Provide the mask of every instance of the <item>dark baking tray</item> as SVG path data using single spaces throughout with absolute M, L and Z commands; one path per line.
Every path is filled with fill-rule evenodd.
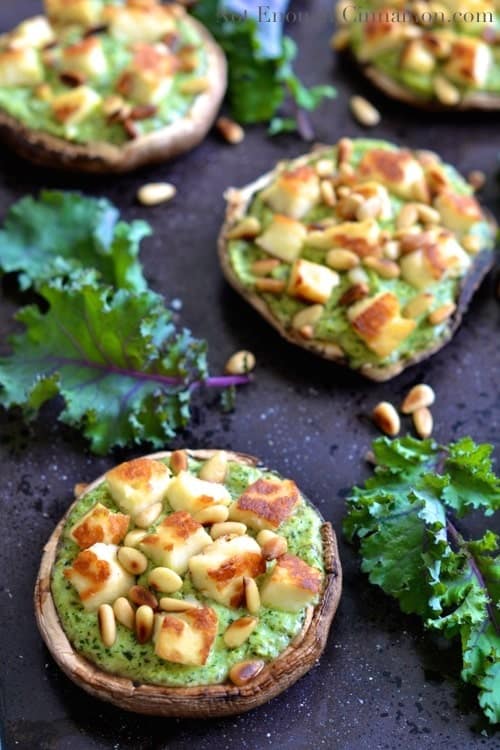
M 474 708 L 474 693 L 457 686 L 457 650 L 424 636 L 418 619 L 407 617 L 360 573 L 355 550 L 340 541 L 345 578 L 343 599 L 324 655 L 317 667 L 279 698 L 250 714 L 217 721 L 188 721 L 141 718 L 92 699 L 74 685 L 55 666 L 37 633 L 32 608 L 32 591 L 42 547 L 70 500 L 75 482 L 90 480 L 119 460 L 139 454 L 133 450 L 98 459 L 90 455 L 78 434 L 55 423 L 56 408 L 47 408 L 29 430 L 15 414 L 0 413 L 1 494 L 1 701 L 7 750 L 183 750 L 284 748 L 342 750 L 442 750 L 500 746 L 499 734 L 487 736 Z M 305 145 L 292 136 L 269 140 L 263 128 L 253 128 L 242 145 L 233 149 L 211 136 L 198 150 L 173 163 L 119 178 L 82 178 L 40 171 L 0 150 L 0 209 L 2 216 L 13 200 L 44 187 L 73 188 L 107 196 L 119 205 L 127 218 L 143 217 L 153 224 L 155 236 L 145 241 L 142 257 L 150 284 L 168 297 L 184 300 L 183 321 L 210 343 L 210 368 L 218 372 L 229 354 L 243 346 L 255 352 L 259 364 L 254 385 L 240 389 L 234 414 L 223 415 L 212 392 L 202 395 L 194 409 L 191 429 L 177 439 L 175 446 L 228 447 L 261 456 L 267 464 L 295 478 L 339 531 L 347 489 L 367 475 L 363 456 L 376 432 L 365 416 L 382 397 L 398 402 L 408 387 L 424 379 L 436 388 L 436 437 L 444 441 L 469 433 L 480 441 L 498 442 L 500 414 L 499 371 L 500 304 L 495 300 L 493 275 L 484 283 L 454 341 L 429 362 L 413 368 L 389 384 L 375 385 L 288 345 L 222 281 L 214 245 L 223 214 L 222 191 L 228 186 L 245 184 L 283 158 L 298 155 Z M 340 96 L 312 116 L 319 141 L 330 142 L 342 135 L 367 135 L 349 116 L 347 101 L 352 92 L 365 93 L 380 109 L 384 119 L 375 134 L 412 146 L 436 149 L 465 172 L 479 167 L 489 175 L 484 200 L 498 213 L 499 197 L 495 176 L 499 146 L 498 116 L 420 113 L 394 103 L 373 91 L 349 66 L 335 64 L 328 45 L 331 30 L 332 0 L 293 4 L 293 9 L 303 13 L 302 20 L 288 27 L 300 46 L 299 70 L 310 84 L 335 80 Z M 147 181 L 168 179 L 178 186 L 178 196 L 169 206 L 143 209 L 134 202 L 137 187 Z M 6 29 L 40 7 L 31 0 L 3 1 L 0 10 L 0 29 Z M 0 303 L 2 342 L 13 327 L 11 315 L 21 301 L 12 283 L 5 279 Z

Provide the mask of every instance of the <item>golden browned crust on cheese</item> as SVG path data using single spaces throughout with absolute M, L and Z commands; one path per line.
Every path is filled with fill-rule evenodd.
M 31 129 L 12 116 L 0 110 L 0 138 L 19 155 L 40 166 L 75 171 L 95 173 L 118 173 L 127 172 L 148 164 L 158 163 L 172 158 L 195 147 L 202 141 L 213 124 L 226 90 L 227 66 L 224 54 L 205 27 L 190 16 L 186 16 L 185 22 L 192 24 L 202 39 L 207 54 L 208 68 L 205 76 L 209 83 L 208 90 L 198 95 L 187 115 L 168 126 L 132 140 L 121 146 L 104 143 L 78 144 L 41 131 Z
M 293 684 L 315 664 L 325 647 L 331 623 L 341 596 L 342 575 L 335 534 L 330 523 L 323 523 L 321 530 L 323 543 L 325 572 L 323 589 L 320 600 L 314 608 L 310 607 L 302 630 L 286 650 L 276 659 L 268 663 L 253 679 L 243 686 L 237 686 L 229 683 L 206 686 L 175 688 L 135 683 L 129 679 L 116 676 L 102 670 L 78 654 L 71 645 L 61 625 L 51 591 L 51 573 L 56 558 L 58 543 L 72 505 L 56 528 L 45 547 L 35 587 L 34 600 L 37 623 L 41 634 L 54 659 L 67 676 L 90 694 L 128 710 L 150 715 L 202 718 L 231 715 L 247 711 L 267 702 Z M 241 453 L 226 452 L 229 460 L 250 466 L 261 465 L 257 458 Z M 205 460 L 215 454 L 214 450 L 187 451 L 194 459 Z M 92 491 L 104 480 L 100 477 L 85 489 L 85 493 Z M 162 458 L 171 454 L 162 452 L 147 457 Z M 183 618 L 191 616 L 191 612 L 182 614 Z M 198 616 L 204 616 L 197 610 L 192 610 Z
M 335 363 L 353 369 L 336 344 L 314 339 L 306 339 L 297 331 L 290 327 L 285 327 L 273 314 L 263 298 L 253 290 L 241 283 L 232 267 L 229 254 L 229 242 L 226 234 L 245 214 L 254 196 L 273 182 L 280 170 L 279 166 L 242 189 L 231 188 L 226 191 L 227 206 L 225 220 L 218 239 L 218 247 L 219 259 L 224 276 L 233 288 L 257 310 L 278 332 L 287 341 Z M 444 347 L 451 339 L 458 328 L 474 294 L 494 264 L 494 252 L 489 250 L 483 250 L 474 259 L 469 271 L 462 280 L 456 311 L 448 320 L 446 332 L 431 346 L 407 358 L 398 360 L 388 365 L 364 364 L 358 370 L 363 376 L 371 380 L 381 382 L 389 380 L 401 373 L 405 369 L 426 359 Z M 309 153 L 293 161 L 295 167 L 306 164 L 310 157 Z M 315 154 L 328 151 L 331 147 L 320 145 L 313 148 Z M 496 221 L 490 216 L 490 224 L 496 228 Z

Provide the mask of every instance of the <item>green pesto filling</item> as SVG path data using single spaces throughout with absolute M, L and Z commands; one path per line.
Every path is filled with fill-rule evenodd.
M 432 98 L 434 94 L 433 78 L 442 71 L 445 61 L 437 61 L 435 68 L 429 73 L 418 72 L 405 69 L 401 66 L 400 60 L 401 50 L 396 49 L 379 53 L 369 63 L 397 82 L 424 98 Z M 457 87 L 463 95 L 476 91 L 481 91 L 494 94 L 500 94 L 500 47 L 491 45 L 492 61 L 485 82 L 481 87 L 469 86 L 453 81 L 453 85 Z M 445 27 L 447 31 L 457 33 L 457 38 L 478 38 L 481 34 L 484 27 L 480 24 L 467 23 L 462 25 L 451 22 L 444 27 L 439 25 L 425 27 L 424 31 L 437 31 Z M 364 24 L 360 22 L 350 24 L 350 39 L 353 50 L 356 55 L 361 52 L 364 43 L 363 32 Z M 495 25 L 490 27 L 500 34 L 500 13 L 495 14 Z M 371 3 L 363 5 L 363 10 L 376 10 Z
M 103 483 L 79 502 L 68 517 L 53 572 L 52 593 L 62 625 L 70 641 L 78 652 L 108 672 L 130 678 L 137 682 L 177 686 L 214 684 L 224 682 L 232 665 L 248 658 L 259 658 L 269 661 L 278 657 L 302 628 L 306 609 L 294 614 L 262 607 L 259 613 L 259 623 L 247 641 L 238 648 L 229 651 L 223 641 L 223 633 L 231 622 L 249 613 L 242 609 L 233 610 L 200 595 L 186 573 L 182 590 L 173 596 L 180 598 L 192 595 L 215 610 L 219 619 L 218 635 L 206 665 L 202 667 L 186 666 L 165 661 L 156 656 L 151 642 L 140 645 L 131 631 L 121 625 L 117 626 L 117 639 L 111 648 L 104 647 L 100 638 L 96 614 L 84 611 L 74 587 L 64 578 L 64 571 L 72 562 L 80 550 L 69 536 L 69 531 L 76 521 L 98 502 L 115 511 L 119 510 Z M 322 544 L 320 530 L 322 522 L 318 512 L 303 499 L 293 516 L 280 527 L 279 533 L 287 538 L 289 551 L 320 570 L 324 570 Z M 272 477 L 276 474 L 230 462 L 225 484 L 235 501 L 247 486 L 262 476 Z M 196 473 L 201 466 L 200 462 L 190 461 L 190 472 Z M 168 508 L 149 530 L 155 527 L 172 511 Z M 137 580 L 145 584 L 149 570 L 155 566 L 150 563 L 148 570 Z M 256 536 L 250 529 L 249 535 Z
M 413 333 L 406 338 L 391 355 L 383 359 L 370 350 L 354 331 L 347 317 L 347 307 L 337 305 L 340 297 L 352 284 L 346 273 L 341 273 L 339 285 L 333 289 L 322 316 L 314 327 L 314 338 L 341 346 L 352 367 L 356 368 L 366 363 L 381 365 L 407 358 L 439 341 L 447 336 L 447 324 L 429 325 L 426 312 L 416 319 L 417 325 Z M 241 283 L 250 288 L 254 285 L 257 277 L 252 273 L 251 267 L 256 260 L 271 257 L 251 241 L 231 240 L 229 244 L 229 254 L 233 270 Z M 262 294 L 263 298 L 273 314 L 285 328 L 290 327 L 294 314 L 311 305 L 286 294 Z M 384 279 L 365 268 L 369 278 L 370 295 L 385 291 L 391 291 L 397 296 L 401 307 L 418 294 L 417 290 L 401 278 Z M 435 298 L 434 307 L 456 301 L 460 285 L 460 279 L 446 279 L 429 286 L 425 291 L 431 292 Z M 396 151 L 396 147 L 384 141 L 361 139 L 354 142 L 354 151 L 350 163 L 356 168 L 365 153 L 375 147 Z M 269 224 L 274 212 L 263 203 L 261 196 L 256 194 L 247 213 L 258 218 L 264 230 Z M 451 165 L 446 165 L 445 169 L 455 191 L 461 194 L 471 194 L 471 188 Z M 324 205 L 315 207 L 300 220 L 304 223 L 309 224 L 330 216 L 332 209 Z M 318 263 L 324 263 L 327 251 L 311 247 L 303 246 L 299 257 Z M 474 226 L 469 233 L 479 235 L 485 247 L 492 247 L 492 232 L 486 221 Z M 389 192 L 391 200 L 393 219 L 379 222 L 382 229 L 395 231 L 395 218 L 404 202 Z M 270 276 L 287 281 L 292 266 L 282 262 Z M 311 156 L 311 165 L 320 159 L 336 158 L 336 147 Z
M 122 125 L 109 120 L 99 107 L 78 124 L 70 125 L 59 122 L 54 118 L 51 103 L 37 98 L 34 87 L 0 87 L 0 108 L 33 130 L 42 131 L 73 142 L 86 144 L 103 142 L 119 146 L 129 139 Z M 172 86 L 158 105 L 154 116 L 134 122 L 139 136 L 156 131 L 187 115 L 198 95 L 181 93 L 181 87 L 186 81 L 203 76 L 207 71 L 208 59 L 201 37 L 191 23 L 179 19 L 177 26 L 180 46 L 189 45 L 196 46 L 198 51 L 198 65 L 193 71 L 176 73 L 173 77 Z M 132 58 L 132 54 L 126 42 L 116 39 L 102 32 L 100 36 L 108 66 L 106 77 L 90 80 L 86 83 L 104 98 L 116 94 L 115 85 Z M 55 96 L 71 91 L 70 87 L 61 82 L 58 71 L 44 65 L 44 83 L 49 84 Z M 65 38 L 62 49 L 81 40 L 81 31 L 77 30 Z

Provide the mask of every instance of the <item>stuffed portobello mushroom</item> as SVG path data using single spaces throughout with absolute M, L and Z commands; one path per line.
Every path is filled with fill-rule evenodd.
M 419 0 L 412 2 L 400 0 L 384 3 L 370 0 L 360 8 L 345 0 L 339 0 L 336 15 L 340 28 L 333 40 L 334 49 L 350 51 L 371 81 L 390 96 L 413 105 L 431 109 L 450 108 L 500 110 L 500 17 L 495 0 L 457 2 L 457 0 L 446 0 L 440 4 Z
M 0 39 L 0 137 L 19 153 L 34 162 L 48 166 L 93 172 L 123 172 L 143 165 L 168 159 L 193 147 L 202 140 L 215 118 L 226 88 L 226 65 L 224 55 L 208 32 L 178 4 L 163 5 L 157 0 L 45 0 L 46 15 L 28 19 Z
M 220 260 L 226 278 L 285 338 L 322 356 L 354 369 L 374 380 L 386 380 L 441 348 L 451 338 L 473 293 L 493 262 L 494 228 L 473 195 L 471 186 L 451 167 L 430 151 L 413 152 L 382 141 L 342 139 L 335 147 L 323 146 L 300 158 L 279 164 L 276 169 L 243 189 L 230 189 L 226 194 L 228 206 L 225 223 L 219 239 Z
M 85 488 L 57 527 L 45 549 L 35 591 L 35 608 L 40 632 L 57 663 L 69 677 L 91 694 L 127 709 L 145 714 L 202 717 L 228 715 L 251 709 L 277 695 L 310 669 L 322 652 L 341 593 L 341 572 L 334 532 L 302 494 L 294 482 L 264 468 L 255 458 L 238 453 L 202 450 L 155 454 L 123 463 Z

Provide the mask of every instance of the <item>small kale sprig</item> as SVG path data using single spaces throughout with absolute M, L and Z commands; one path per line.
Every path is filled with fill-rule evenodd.
M 428 628 L 460 641 L 462 648 L 462 679 L 478 687 L 480 704 L 490 723 L 500 723 L 500 552 L 498 536 L 489 530 L 479 540 L 467 541 L 460 532 L 454 519 L 475 510 L 491 515 L 500 509 L 500 479 L 492 470 L 490 445 L 477 445 L 468 437 L 446 447 L 440 446 L 429 440 L 421 441 L 407 437 L 391 441 L 381 437 L 373 446 L 378 466 L 373 477 L 361 488 L 355 488 L 348 502 L 348 513 L 344 522 L 344 530 L 349 541 L 358 538 L 362 560 L 362 570 L 368 574 L 370 581 L 398 600 L 403 612 L 420 614 Z
M 0 401 L 6 407 L 20 406 L 26 418 L 34 418 L 43 404 L 58 395 L 65 404 L 59 418 L 64 423 L 81 429 L 95 453 L 104 454 L 114 446 L 148 442 L 159 448 L 190 420 L 189 404 L 193 390 L 201 386 L 228 388 L 248 382 L 247 376 L 209 377 L 206 359 L 206 343 L 193 337 L 189 331 L 177 329 L 161 297 L 150 291 L 131 293 L 126 290 L 116 290 L 96 282 L 93 274 L 80 274 L 68 282 L 58 279 L 40 286 L 38 291 L 48 307 L 44 313 L 35 305 L 21 309 L 16 318 L 25 325 L 25 332 L 11 337 L 12 353 L 0 359 Z
M 244 124 L 269 123 L 269 131 L 271 135 L 298 130 L 305 139 L 310 140 L 314 135 L 305 113 L 317 108 L 324 99 L 332 98 L 337 94 L 331 85 L 323 85 L 306 88 L 294 71 L 293 64 L 297 54 L 297 46 L 291 38 L 283 34 L 282 26 L 278 19 L 285 16 L 290 0 L 280 0 L 272 6 L 273 19 L 269 22 L 265 19 L 259 20 L 259 14 L 267 11 L 265 6 L 258 6 L 249 0 L 198 0 L 191 11 L 212 33 L 225 52 L 228 62 L 228 102 L 235 119 Z M 280 112 L 288 97 L 292 99 L 294 111 L 287 116 Z

